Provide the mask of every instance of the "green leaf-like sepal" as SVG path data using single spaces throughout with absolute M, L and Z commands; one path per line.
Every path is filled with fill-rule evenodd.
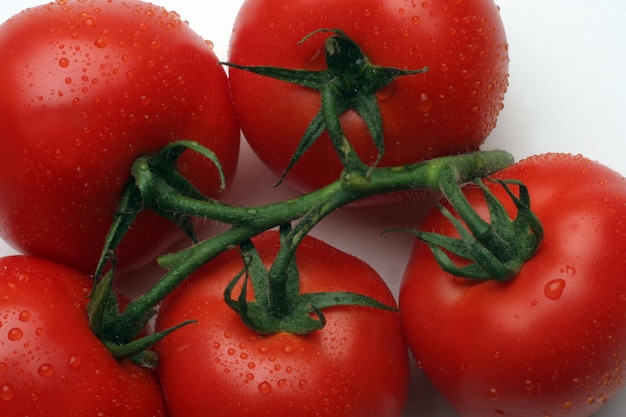
M 283 332 L 302 335 L 308 334 L 321 329 L 325 326 L 326 320 L 323 310 L 334 306 L 354 306 L 367 307 L 395 311 L 396 309 L 367 296 L 349 292 L 338 292 L 300 293 L 299 286 L 300 281 L 295 256 L 291 256 L 288 267 L 285 272 L 286 276 L 279 280 L 270 276 L 271 271 L 266 268 L 253 244 L 249 241 L 241 246 L 244 268 L 229 284 L 225 290 L 224 297 L 226 302 L 241 318 L 246 325 L 260 334 L 271 334 Z M 243 280 L 242 289 L 237 297 L 233 297 L 234 288 Z M 250 284 L 254 290 L 255 296 L 253 300 L 248 300 L 248 288 Z M 281 296 L 277 297 L 274 291 L 280 291 Z
M 381 160 L 385 150 L 381 114 L 375 93 L 399 77 L 423 73 L 427 71 L 427 67 L 415 70 L 406 70 L 397 68 L 377 66 L 370 61 L 358 44 L 340 29 L 320 29 L 307 35 L 300 43 L 305 42 L 314 35 L 320 33 L 331 33 L 325 42 L 325 56 L 328 69 L 320 71 L 313 71 L 298 69 L 289 69 L 266 66 L 248 66 L 225 62 L 222 64 L 238 69 L 273 78 L 320 91 L 321 99 L 321 108 L 309 125 L 281 177 L 281 182 L 289 171 L 322 134 L 326 130 L 341 161 L 347 171 L 365 174 Z M 366 124 L 378 153 L 377 159 L 371 166 L 361 160 L 344 133 L 339 120 L 340 116 L 348 110 L 353 110 L 362 117 Z
M 543 229 L 539 220 L 531 210 L 529 193 L 527 187 L 519 181 L 511 180 L 493 180 L 503 187 L 516 206 L 517 216 L 512 220 L 502 204 L 479 178 L 474 181 L 482 189 L 490 214 L 489 223 L 480 218 L 470 205 L 457 185 L 446 185 L 444 192 L 459 217 L 454 216 L 442 203 L 438 205 L 439 210 L 454 226 L 461 237 L 455 238 L 430 232 L 411 230 L 414 235 L 429 246 L 436 260 L 445 271 L 455 276 L 478 280 L 489 280 L 508 281 L 515 277 L 525 262 L 535 254 L 543 238 Z M 450 254 L 468 261 L 467 265 L 457 266 Z M 519 197 L 514 194 L 508 185 L 516 185 L 519 189 Z

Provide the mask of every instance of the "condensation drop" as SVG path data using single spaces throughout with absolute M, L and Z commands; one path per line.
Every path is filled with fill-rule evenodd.
M 21 311 L 19 315 L 19 320 L 23 322 L 27 322 L 31 320 L 31 313 L 28 311 Z
M 546 285 L 544 289 L 544 293 L 547 298 L 552 300 L 556 300 L 560 299 L 563 293 L 566 284 L 565 280 L 559 278 L 549 281 Z
M 39 375 L 46 378 L 51 377 L 54 373 L 54 369 L 52 365 L 48 364 L 44 364 L 39 367 L 37 371 Z
M 13 387 L 9 384 L 5 384 L 0 387 L 0 399 L 4 400 L 5 401 L 9 401 L 13 399 L 15 395 L 15 391 Z
M 271 393 L 272 389 L 270 384 L 266 381 L 264 381 L 258 385 L 259 392 L 263 394 L 267 394 Z
M 95 27 L 97 23 L 97 20 L 95 16 L 91 15 L 88 15 L 84 17 L 83 21 L 83 25 L 87 27 Z
M 65 58 L 61 58 L 58 63 L 60 67 L 65 68 L 69 66 L 70 64 L 70 63 L 69 59 Z
M 94 44 L 96 47 L 101 48 L 105 48 L 108 44 L 107 38 L 99 37 L 95 40 Z
M 9 330 L 8 335 L 9 340 L 13 341 L 17 341 L 23 338 L 23 333 L 22 329 L 18 328 L 13 328 Z
M 76 369 L 80 367 L 81 363 L 81 359 L 79 356 L 75 355 L 71 355 L 68 360 L 67 365 L 68 368 L 71 369 Z
M 418 104 L 418 110 L 424 113 L 428 112 L 432 109 L 433 103 L 432 99 L 430 99 L 428 95 L 424 93 L 421 93 L 420 96 Z
M 491 388 L 488 392 L 487 394 L 489 399 L 494 400 L 495 400 L 499 399 L 500 395 L 499 391 L 495 388 Z

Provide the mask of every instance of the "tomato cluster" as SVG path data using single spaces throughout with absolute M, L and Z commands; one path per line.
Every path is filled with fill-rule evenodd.
M 0 408 L 4 416 L 242 416 L 402 417 L 410 394 L 411 352 L 422 372 L 462 417 L 514 416 L 587 417 L 620 391 L 626 354 L 626 255 L 626 186 L 623 176 L 581 156 L 545 153 L 511 164 L 507 156 L 478 151 L 494 127 L 508 86 L 508 46 L 497 6 L 490 0 L 433 0 L 419 4 L 405 0 L 245 0 L 234 24 L 228 63 L 220 63 L 211 46 L 174 12 L 139 0 L 59 0 L 21 12 L 0 26 L 3 100 L 0 104 L 0 237 L 22 254 L 0 259 Z M 307 234 L 328 212 L 375 195 L 421 188 L 442 192 L 446 198 L 421 221 L 399 291 L 399 300 L 371 266 Z M 266 167 L 303 194 L 295 200 L 244 209 L 220 200 L 236 174 L 241 133 Z M 156 258 L 164 272 L 158 284 L 129 299 L 112 282 L 120 270 L 126 280 Z

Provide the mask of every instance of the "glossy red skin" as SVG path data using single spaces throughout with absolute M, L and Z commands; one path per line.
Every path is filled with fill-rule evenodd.
M 430 68 L 427 74 L 400 78 L 379 92 L 379 103 L 382 115 L 386 150 L 380 166 L 402 165 L 429 158 L 477 149 L 495 125 L 508 83 L 508 54 L 505 34 L 498 9 L 491 0 L 438 0 L 424 1 L 394 0 L 382 2 L 378 0 L 302 0 L 247 0 L 243 4 L 234 26 L 229 55 L 230 62 L 243 65 L 266 65 L 289 68 L 319 70 L 325 68 L 323 43 L 328 34 L 319 34 L 298 45 L 306 35 L 320 28 L 340 28 L 358 43 L 372 62 L 378 65 L 410 69 Z M 230 75 L 234 105 L 245 137 L 261 160 L 277 174 L 282 174 L 308 125 L 320 108 L 320 99 L 317 91 L 231 68 Z M 291 171 L 286 181 L 301 191 L 316 189 L 337 179 L 342 167 L 325 132 L 314 146 Z M 351 110 L 341 118 L 346 135 L 366 163 L 375 163 L 377 152 L 362 120 Z
M 402 283 L 399 302 L 409 346 L 426 374 L 462 417 L 512 416 L 519 417 L 552 416 L 585 417 L 590 415 L 615 394 L 624 383 L 623 362 L 626 357 L 626 283 L 624 279 L 626 238 L 623 225 L 626 221 L 626 184 L 622 176 L 606 167 L 579 156 L 549 154 L 528 158 L 496 175 L 500 178 L 518 178 L 526 184 L 531 194 L 531 206 L 545 228 L 545 238 L 538 252 L 523 267 L 518 276 L 508 283 L 487 282 L 474 285 L 464 285 L 440 269 L 424 244 L 416 243 Z M 422 229 L 452 235 L 451 225 L 434 211 L 424 223 Z M 476 187 L 466 193 L 471 204 L 486 213 Z M 500 201 L 508 201 L 499 190 Z
M 192 276 L 164 301 L 157 319 L 156 329 L 163 329 L 185 320 L 196 319 L 199 324 L 187 326 L 175 332 L 156 345 L 155 349 L 160 359 L 159 374 L 171 415 L 181 417 L 206 416 L 209 409 L 211 416 L 268 417 L 295 416 L 360 417 L 367 415 L 391 417 L 402 415 L 408 392 L 408 353 L 397 312 L 358 307 L 337 307 L 326 310 L 327 325 L 321 330 L 304 337 L 283 333 L 263 337 L 246 327 L 235 313 L 223 302 L 223 292 L 226 285 L 243 267 L 240 254 L 233 249 L 215 259 Z M 302 292 L 349 290 L 364 294 L 390 305 L 395 305 L 394 299 L 383 280 L 368 266 L 355 258 L 308 236 L 298 250 Z M 264 260 L 273 259 L 277 250 L 277 233 L 267 232 L 254 241 Z
M 156 151 L 171 141 L 184 139 L 197 140 L 218 154 L 229 182 L 234 175 L 239 149 L 239 132 L 232 107 L 226 76 L 210 46 L 176 15 L 156 6 L 134 0 L 129 1 L 67 0 L 28 9 L 0 26 L 0 58 L 3 68 L 0 87 L 4 97 L 0 104 L 0 167 L 0 236 L 21 252 L 55 260 L 92 273 L 124 185 L 129 178 L 131 164 L 138 156 Z M 119 267 L 129 269 L 153 259 L 182 235 L 174 226 L 150 212 L 140 215 L 119 254 Z M 196 156 L 183 156 L 180 167 L 203 191 L 215 197 L 219 192 L 219 176 L 213 165 Z
M 89 328 L 86 309 L 93 281 L 87 275 L 53 262 L 27 256 L 15 256 L 0 259 L 0 366 L 0 405 L 3 417 L 48 417 L 54 415 L 69 417 L 101 416 L 132 417 L 158 417 L 167 415 L 162 393 L 155 373 L 139 367 L 129 362 L 117 362 Z

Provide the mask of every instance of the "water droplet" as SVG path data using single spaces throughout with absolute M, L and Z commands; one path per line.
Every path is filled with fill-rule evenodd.
M 258 385 L 259 392 L 263 394 L 267 394 L 271 393 L 272 389 L 270 384 L 266 381 L 264 381 Z
M 1 399 L 5 401 L 9 401 L 13 399 L 15 395 L 15 393 L 14 389 L 11 385 L 7 384 L 5 384 L 0 387 L 0 399 Z
M 161 47 L 161 43 L 159 39 L 153 39 L 150 44 L 150 48 L 154 50 L 158 49 Z
M 39 367 L 37 371 L 39 375 L 46 378 L 51 377 L 54 373 L 54 369 L 52 365 L 48 364 L 44 364 Z
M 23 322 L 27 322 L 31 320 L 31 313 L 28 311 L 21 311 L 19 315 L 19 320 Z
M 494 400 L 495 400 L 499 399 L 500 395 L 499 391 L 495 388 L 491 388 L 488 392 L 487 394 L 489 399 Z
M 309 382 L 305 379 L 303 379 L 299 381 L 299 386 L 301 389 L 305 389 L 307 387 L 308 383 Z
M 527 380 L 525 381 L 524 382 L 524 389 L 527 391 L 533 391 L 535 387 L 535 385 L 532 381 L 528 380 Z
M 572 402 L 568 401 L 563 404 L 563 408 L 567 411 L 571 411 L 574 407 L 574 404 Z
M 384 87 L 376 91 L 376 98 L 381 101 L 386 101 L 392 98 L 394 95 L 396 91 L 396 83 L 397 82 L 393 81 L 391 83 Z
M 576 275 L 576 270 L 574 267 L 567 265 L 565 269 L 567 276 L 572 277 Z
M 236 350 L 232 348 L 229 348 L 227 352 L 228 355 L 230 356 L 234 356 L 236 354 Z
M 61 68 L 65 68 L 69 66 L 70 64 L 70 63 L 69 59 L 65 58 L 60 58 L 62 59 L 59 59 L 58 63 Z
M 95 40 L 94 45 L 98 48 L 105 48 L 108 44 L 107 38 L 99 37 Z
M 71 355 L 68 360 L 67 365 L 68 368 L 71 369 L 77 369 L 81 364 L 81 359 L 79 356 L 75 355 Z
M 411 20 L 413 24 L 420 24 L 421 22 L 421 18 L 418 16 L 413 16 Z
M 23 333 L 22 329 L 18 328 L 13 328 L 9 330 L 8 335 L 9 340 L 13 341 L 17 341 L 23 338 Z
M 418 110 L 424 113 L 428 112 L 432 109 L 433 103 L 432 99 L 430 99 L 428 95 L 424 93 L 420 93 L 420 98 L 418 104 Z
M 560 299 L 563 293 L 566 284 L 565 280 L 558 278 L 560 279 L 554 279 L 547 283 L 544 289 L 544 293 L 547 298 L 552 300 L 556 300 Z
M 287 380 L 285 379 L 280 379 L 279 381 L 278 379 L 277 385 L 279 388 L 283 388 L 287 386 Z
M 85 15 L 83 19 L 83 25 L 86 27 L 95 27 L 97 24 L 97 20 L 95 16 L 91 15 Z

